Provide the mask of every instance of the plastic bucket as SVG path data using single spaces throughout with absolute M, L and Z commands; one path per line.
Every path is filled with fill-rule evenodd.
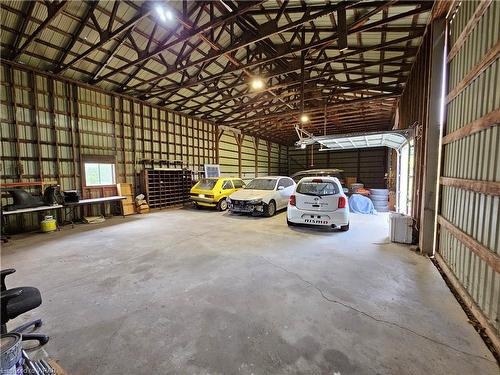
M 1 357 L 0 362 L 0 370 L 2 375 L 17 375 L 16 369 L 18 365 L 21 366 L 21 362 L 22 356 L 21 334 L 15 333 L 9 333 L 5 334 L 2 334 L 0 338 Z
M 57 229 L 57 224 L 55 219 L 51 216 L 45 216 L 45 219 L 41 221 L 41 231 L 45 233 L 48 232 L 56 231 Z

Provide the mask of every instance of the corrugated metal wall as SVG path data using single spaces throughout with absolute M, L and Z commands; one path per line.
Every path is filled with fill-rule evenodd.
M 500 2 L 471 1 L 462 3 L 449 23 L 449 65 L 447 121 L 444 131 L 441 186 L 441 203 L 439 221 L 438 252 L 436 256 L 445 269 L 463 288 L 466 298 L 472 301 L 473 309 L 480 311 L 491 329 L 498 335 L 500 326 L 499 318 L 500 292 L 500 216 L 499 212 L 500 172 L 500 131 L 498 126 L 500 101 L 499 85 L 500 81 L 499 70 Z
M 345 177 L 357 177 L 358 180 L 364 183 L 366 187 L 373 188 L 386 188 L 386 182 L 385 175 L 387 171 L 388 149 L 384 147 L 376 148 L 357 149 L 342 151 L 319 151 L 316 145 L 313 153 L 310 146 L 305 150 L 289 147 L 290 174 L 309 169 L 328 168 L 334 168 L 343 169 Z
M 168 111 L 145 102 L 99 90 L 94 88 L 34 71 L 27 68 L 2 64 L 0 68 L 1 122 L 0 135 L 2 144 L 1 151 L 1 183 L 47 181 L 52 181 L 59 184 L 63 190 L 82 188 L 81 173 L 82 157 L 98 155 L 115 157 L 117 182 L 135 183 L 137 173 L 142 169 L 140 161 L 144 159 L 182 160 L 185 167 L 195 170 L 203 170 L 203 165 L 216 163 L 218 152 L 222 174 L 234 176 L 239 175 L 238 145 L 234 136 L 224 132 L 217 151 L 217 130 L 214 124 Z M 280 169 L 279 149 L 287 147 L 260 140 L 257 156 L 252 146 L 256 138 L 246 135 L 242 147 L 242 176 L 246 179 L 270 173 L 277 174 Z M 19 227 L 22 220 L 26 230 L 38 227 L 38 215 L 25 215 L 25 218 L 10 218 L 13 227 Z M 35 194 L 40 188 L 26 188 Z M 258 171 L 254 168 L 258 159 Z
M 414 176 L 411 191 L 412 195 L 408 197 L 411 202 L 411 215 L 416 221 L 418 229 L 420 225 L 423 177 L 424 171 L 424 165 L 426 137 L 426 130 L 428 126 L 428 116 L 429 88 L 431 64 L 431 33 L 427 30 L 421 45 L 407 82 L 398 103 L 395 129 L 405 129 L 415 126 L 417 135 L 414 140 L 414 170 L 408 172 Z M 394 149 L 392 152 L 392 163 L 394 172 L 397 170 L 397 154 Z M 395 186 L 397 177 L 394 173 L 394 179 L 391 183 Z
M 219 143 L 218 147 L 219 153 L 219 163 L 221 167 L 221 173 L 225 176 L 240 176 L 247 182 L 257 176 L 276 175 L 287 173 L 280 158 L 287 156 L 282 154 L 282 149 L 286 149 L 286 147 L 266 140 L 243 134 L 236 134 L 231 131 L 225 130 L 219 136 Z

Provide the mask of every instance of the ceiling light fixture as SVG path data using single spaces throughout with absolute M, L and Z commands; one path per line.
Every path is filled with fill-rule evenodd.
M 163 23 L 167 23 L 173 21 L 175 18 L 174 13 L 169 9 L 161 5 L 156 5 L 155 10 L 158 16 Z
M 300 148 L 302 149 L 306 149 L 307 145 L 305 143 L 301 143 Z
M 263 79 L 256 77 L 258 78 L 253 78 L 251 81 L 251 85 L 252 89 L 256 90 L 260 90 L 264 88 L 265 84 Z
M 303 123 L 307 123 L 309 120 L 309 116 L 305 114 L 302 114 L 300 117 L 300 121 Z

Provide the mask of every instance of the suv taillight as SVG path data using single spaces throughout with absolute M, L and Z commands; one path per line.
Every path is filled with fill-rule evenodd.
M 344 196 L 340 196 L 338 199 L 338 208 L 345 208 L 346 206 L 347 201 L 345 197 Z
M 296 204 L 296 197 L 295 195 L 291 195 L 289 201 L 289 202 L 291 206 L 295 206 Z

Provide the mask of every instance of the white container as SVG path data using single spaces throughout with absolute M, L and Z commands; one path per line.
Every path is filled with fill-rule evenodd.
M 412 217 L 403 214 L 397 213 L 390 213 L 390 238 L 392 242 L 411 244 L 413 235 L 413 221 Z

